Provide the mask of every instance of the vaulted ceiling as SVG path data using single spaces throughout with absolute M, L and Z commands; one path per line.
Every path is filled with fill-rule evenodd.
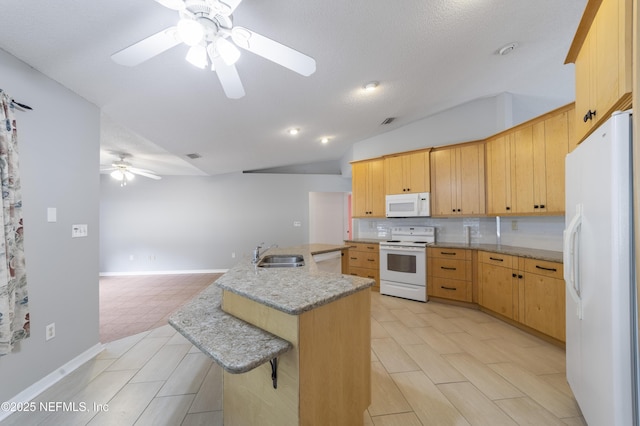
M 318 70 L 307 78 L 243 49 L 236 67 L 247 94 L 240 99 L 227 99 L 214 71 L 198 69 L 184 60 L 188 47 L 181 44 L 133 68 L 112 62 L 110 55 L 177 22 L 177 13 L 152 0 L 113 0 L 101 2 L 70 0 L 31 0 L 4 2 L 0 16 L 0 47 L 97 105 L 102 111 L 101 163 L 109 164 L 121 152 L 132 154 L 131 164 L 165 174 L 210 174 L 312 163 L 327 163 L 342 157 L 352 144 L 463 103 L 504 92 L 565 104 L 574 94 L 572 65 L 562 65 L 587 0 L 406 0 L 393 2 L 377 0 L 271 1 L 243 0 L 233 14 L 233 22 L 315 58 Z M 519 46 L 504 57 L 496 52 L 511 41 Z M 366 93 L 361 86 L 370 81 L 379 81 L 378 90 Z M 380 126 L 387 117 L 397 118 L 392 124 Z M 203 158 L 191 160 L 186 154 L 199 153 Z M 295 137 L 286 132 L 290 128 L 301 129 Z M 329 137 L 329 143 L 322 144 L 320 138 Z

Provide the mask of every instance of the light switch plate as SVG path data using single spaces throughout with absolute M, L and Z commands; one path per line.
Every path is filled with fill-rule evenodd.
M 47 222 L 57 222 L 57 209 L 54 207 L 51 207 L 47 208 Z
M 88 235 L 88 225 L 86 224 L 75 224 L 73 225 L 72 226 L 72 238 L 85 237 L 89 236 Z

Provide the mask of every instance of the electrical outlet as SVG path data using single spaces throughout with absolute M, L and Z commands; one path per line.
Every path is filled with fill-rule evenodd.
M 232 252 L 231 255 L 232 258 L 235 258 L 236 257 L 236 253 L 234 252 Z
M 46 326 L 45 339 L 46 341 L 50 340 L 55 337 L 56 332 L 55 331 L 55 323 L 51 323 Z
M 293 224 L 294 227 L 301 227 L 301 222 L 299 221 L 294 221 Z
M 515 231 L 518 230 L 518 221 L 516 220 L 512 220 L 511 223 L 511 229 Z

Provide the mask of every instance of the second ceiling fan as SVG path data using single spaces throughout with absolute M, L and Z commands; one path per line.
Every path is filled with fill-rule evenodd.
M 245 96 L 245 91 L 234 64 L 240 56 L 239 47 L 287 68 L 304 76 L 309 76 L 315 72 L 316 64 L 314 59 L 282 44 L 243 27 L 233 25 L 232 14 L 242 0 L 154 0 L 164 6 L 177 11 L 179 16 L 177 24 L 150 36 L 112 55 L 112 59 L 120 65 L 135 66 L 181 43 L 190 46 L 185 60 L 200 68 L 210 68 L 216 72 L 227 98 L 237 99 Z

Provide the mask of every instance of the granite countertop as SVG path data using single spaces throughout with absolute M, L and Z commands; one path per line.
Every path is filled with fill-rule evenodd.
M 235 374 L 247 372 L 288 351 L 293 347 L 291 343 L 226 313 L 220 309 L 222 290 L 213 284 L 175 312 L 168 320 L 171 325 L 204 353 L 208 355 L 228 372 Z
M 223 289 L 291 315 L 297 315 L 370 287 L 375 283 L 371 279 L 320 271 L 313 259 L 313 255 L 337 251 L 348 248 L 344 245 L 313 244 L 301 246 L 282 248 L 271 248 L 261 256 L 272 254 L 298 254 L 304 257 L 305 265 L 301 267 L 289 268 L 262 268 L 252 263 L 250 259 L 244 259 L 218 279 L 214 284 Z
M 437 242 L 428 246 L 432 247 L 470 249 L 486 251 L 517 256 L 554 262 L 563 263 L 563 252 L 557 251 L 511 246 L 492 244 L 470 244 L 441 242 Z M 387 240 L 367 239 L 352 239 L 345 242 L 366 243 L 380 243 Z

